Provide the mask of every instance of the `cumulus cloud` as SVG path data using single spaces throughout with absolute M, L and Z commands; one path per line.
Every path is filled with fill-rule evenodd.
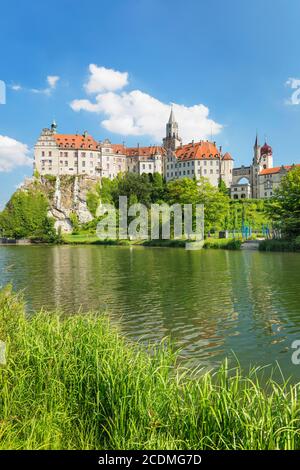
M 115 91 L 124 88 L 128 83 L 128 72 L 121 72 L 103 67 L 99 67 L 94 64 L 90 64 L 89 69 L 90 75 L 87 82 L 84 86 L 87 93 L 96 93 L 108 91 Z
M 286 104 L 293 105 L 299 105 L 300 103 L 300 79 L 296 78 L 290 78 L 286 81 L 285 85 L 290 88 L 294 90 L 295 90 L 292 94 L 290 98 L 287 101 L 286 99 Z
M 165 125 L 169 117 L 171 104 L 164 103 L 156 98 L 140 90 L 135 90 L 127 92 L 123 91 L 116 92 L 117 89 L 121 90 L 127 83 L 128 74 L 123 74 L 123 85 L 121 80 L 117 80 L 109 86 L 108 81 L 105 89 L 104 80 L 96 82 L 95 77 L 103 76 L 102 71 L 99 76 L 99 70 L 105 70 L 117 74 L 121 73 L 102 67 L 98 67 L 92 64 L 89 68 L 91 76 L 85 86 L 85 90 L 89 93 L 96 93 L 95 100 L 85 99 L 76 99 L 71 102 L 70 106 L 75 111 L 85 111 L 103 115 L 105 119 L 102 119 L 101 124 L 104 128 L 111 132 L 123 135 L 130 135 L 134 136 L 145 135 L 152 137 L 155 141 L 159 142 L 165 134 Z M 222 130 L 222 125 L 209 118 L 209 109 L 202 104 L 197 104 L 189 106 L 173 103 L 173 109 L 180 128 L 180 134 L 184 141 L 190 141 L 193 139 L 205 139 L 217 134 Z
M 30 157 L 30 153 L 29 149 L 27 145 L 7 136 L 0 135 L 0 172 L 8 172 L 12 170 L 17 167 L 24 166 L 32 166 L 32 160 Z

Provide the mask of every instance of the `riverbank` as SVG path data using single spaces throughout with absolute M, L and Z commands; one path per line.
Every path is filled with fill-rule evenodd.
M 260 243 L 259 248 L 260 251 L 273 252 L 300 252 L 300 240 L 298 241 L 294 240 L 274 239 L 268 239 Z
M 127 342 L 109 323 L 106 316 L 91 314 L 67 316 L 56 313 L 41 312 L 26 318 L 22 298 L 7 288 L 0 293 L 0 338 L 7 343 L 7 363 L 0 368 L 0 388 L 1 392 L 0 411 L 1 449 L 258 449 L 300 449 L 300 405 L 297 397 L 299 386 L 281 386 L 270 382 L 268 391 L 260 386 L 255 371 L 245 378 L 237 370 L 235 375 L 229 376 L 224 366 L 215 377 L 209 374 L 199 378 L 188 378 L 186 372 L 176 368 L 176 355 L 167 347 L 160 346 L 150 355 L 140 346 Z
M 110 239 L 104 240 L 100 240 L 95 235 L 85 234 L 63 235 L 63 243 L 73 245 L 105 245 L 128 246 L 169 247 L 185 248 L 187 240 L 114 240 Z M 203 248 L 224 249 L 237 250 L 241 248 L 242 240 L 238 238 L 225 239 L 209 238 L 203 242 Z

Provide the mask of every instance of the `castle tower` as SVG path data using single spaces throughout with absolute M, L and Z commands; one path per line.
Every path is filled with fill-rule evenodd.
M 181 145 L 182 141 L 178 134 L 178 124 L 175 119 L 174 113 L 172 107 L 170 114 L 169 120 L 167 124 L 166 125 L 166 136 L 163 140 L 163 144 L 164 148 L 172 150 L 174 150 Z
M 55 121 L 56 120 L 53 120 L 51 126 L 51 130 L 52 134 L 56 134 L 57 130 L 57 125 Z
M 272 147 L 265 142 L 265 144 L 261 147 L 260 154 L 260 161 L 261 169 L 265 169 L 272 168 L 273 166 L 273 154 Z
M 259 142 L 258 135 L 256 132 L 256 137 L 254 145 L 254 151 L 253 164 L 258 164 L 260 160 L 260 147 Z

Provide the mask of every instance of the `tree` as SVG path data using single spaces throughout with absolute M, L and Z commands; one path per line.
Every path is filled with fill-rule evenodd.
M 119 201 L 119 196 L 127 196 L 129 204 L 133 203 L 137 201 L 148 206 L 150 205 L 151 201 L 151 195 L 152 187 L 148 175 L 144 174 L 143 175 L 139 175 L 132 173 L 126 173 L 125 175 L 121 175 L 117 177 L 114 181 L 116 183 L 113 187 L 111 193 L 113 201 L 116 207 L 118 207 Z
M 217 188 L 211 185 L 207 179 L 203 178 L 197 181 L 189 178 L 183 178 L 169 182 L 167 186 L 167 199 L 170 204 L 178 203 L 181 204 L 204 204 L 205 226 L 205 233 L 213 229 L 218 230 L 224 227 L 226 216 L 228 214 L 229 204 L 229 197 L 222 192 Z
M 219 191 L 228 196 L 229 195 L 229 191 L 223 179 L 221 177 L 218 184 Z
M 166 186 L 163 178 L 161 174 L 160 174 L 156 172 L 153 174 L 149 174 L 149 180 L 151 184 L 152 188 L 151 193 L 151 202 L 154 203 L 161 201 L 163 201 L 165 196 Z
M 56 235 L 53 220 L 47 216 L 49 204 L 47 198 L 44 193 L 38 190 L 34 190 L 24 191 L 20 190 L 15 192 L 0 215 L 0 228 L 3 236 L 15 238 L 42 238 L 50 241 L 54 241 Z
M 296 238 L 300 233 L 300 167 L 294 167 L 283 177 L 278 188 L 275 192 L 273 197 L 269 200 L 266 206 L 266 211 L 274 223 L 275 226 L 280 229 L 285 236 L 289 238 Z

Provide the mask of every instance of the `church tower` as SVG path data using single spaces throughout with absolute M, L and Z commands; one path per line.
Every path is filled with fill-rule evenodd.
M 166 125 L 166 136 L 163 140 L 163 145 L 165 149 L 175 150 L 178 147 L 182 144 L 182 139 L 179 137 L 178 132 L 178 124 L 175 119 L 174 113 L 172 107 L 170 114 L 169 120 L 167 124 Z

